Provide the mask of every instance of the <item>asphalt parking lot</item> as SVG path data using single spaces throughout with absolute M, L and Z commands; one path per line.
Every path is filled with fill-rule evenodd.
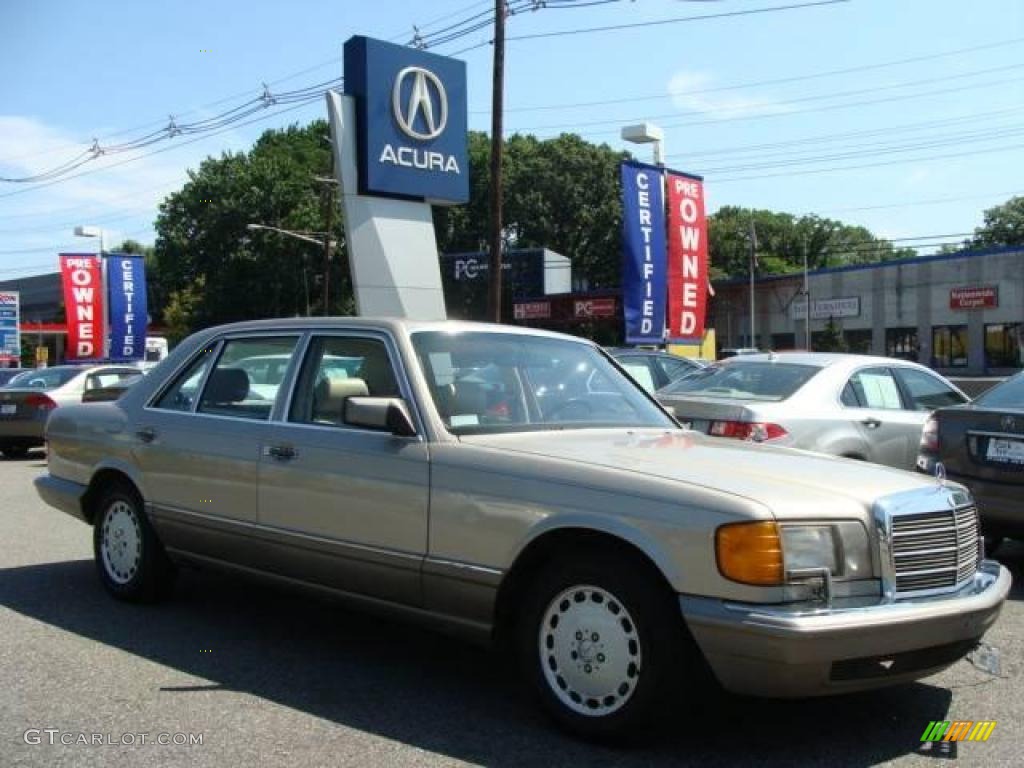
M 1015 542 L 1002 548 L 998 558 L 1012 570 L 1016 584 L 1001 618 L 986 640 L 1000 652 L 1001 674 L 997 678 L 966 661 L 921 683 L 871 694 L 816 701 L 767 701 L 723 697 L 698 721 L 680 721 L 642 746 L 615 749 L 582 743 L 563 736 L 522 700 L 508 680 L 511 659 L 416 627 L 372 618 L 335 605 L 212 574 L 184 571 L 172 600 L 157 606 L 132 606 L 113 601 L 100 589 L 91 558 L 91 529 L 39 502 L 30 481 L 46 467 L 39 451 L 24 461 L 0 461 L 0 723 L 4 766 L 182 765 L 199 766 L 434 765 L 471 764 L 500 766 L 753 765 L 1019 765 L 1024 707 L 1024 572 L 1024 544 Z M 930 720 L 996 720 L 997 724 L 988 743 L 959 743 L 956 755 L 923 755 L 919 738 Z M 201 745 L 153 745 L 160 734 L 201 734 Z M 114 744 L 60 744 L 81 734 L 98 734 Z

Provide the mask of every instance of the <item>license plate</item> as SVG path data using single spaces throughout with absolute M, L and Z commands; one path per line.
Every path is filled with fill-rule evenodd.
M 994 438 L 990 438 L 988 442 L 987 453 L 987 458 L 991 461 L 1006 463 L 1024 464 L 1024 441 Z
M 11 415 L 17 412 L 17 404 L 4 404 L 0 406 L 0 415 Z

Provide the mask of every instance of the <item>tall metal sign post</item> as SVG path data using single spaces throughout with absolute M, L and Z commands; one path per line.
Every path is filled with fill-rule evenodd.
M 327 93 L 327 105 L 357 312 L 362 315 L 383 315 L 418 319 L 444 319 L 446 314 L 431 206 L 466 203 L 469 198 L 465 62 L 356 35 L 345 43 L 345 94 Z

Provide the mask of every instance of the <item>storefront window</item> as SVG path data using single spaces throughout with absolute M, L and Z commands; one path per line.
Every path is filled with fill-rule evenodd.
M 772 334 L 772 349 L 776 351 L 796 349 L 795 333 L 779 333 L 777 334 Z
M 886 356 L 913 361 L 918 361 L 918 337 L 916 328 L 888 328 L 886 332 Z
M 861 329 L 857 330 L 849 330 L 844 332 L 844 337 L 848 351 L 857 354 L 870 354 L 872 350 L 872 331 L 869 329 Z
M 933 367 L 940 368 L 949 368 L 966 367 L 968 363 L 968 334 L 966 325 L 956 325 L 954 326 L 935 326 L 932 330 L 932 355 Z
M 1024 340 L 1024 325 L 1016 323 L 1014 324 L 986 324 L 985 329 L 985 343 L 986 367 L 992 368 L 1011 367 L 1022 367 L 1022 348 Z

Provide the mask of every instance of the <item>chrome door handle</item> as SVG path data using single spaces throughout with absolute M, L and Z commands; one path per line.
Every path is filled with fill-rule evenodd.
M 882 423 L 879 419 L 873 418 L 867 418 L 860 422 L 870 429 L 874 429 L 880 426 Z
M 153 428 L 149 427 L 145 427 L 137 430 L 135 434 L 143 443 L 151 443 L 155 438 L 157 434 Z
M 289 445 L 276 445 L 266 447 L 265 454 L 280 461 L 288 461 L 293 459 L 298 455 L 296 449 Z

